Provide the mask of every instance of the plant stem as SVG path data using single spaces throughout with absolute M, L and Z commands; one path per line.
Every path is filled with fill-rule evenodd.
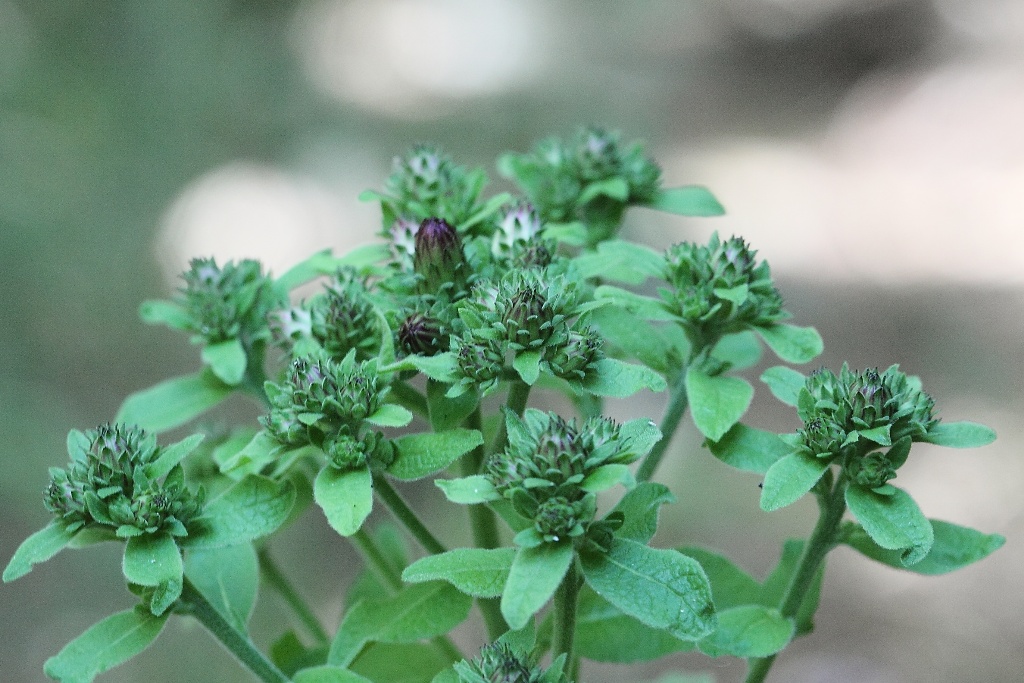
M 554 600 L 554 624 L 552 646 L 552 657 L 556 658 L 562 654 L 566 654 L 566 672 L 571 678 L 575 678 L 572 670 L 575 666 L 574 649 L 574 640 L 579 592 L 581 582 L 578 570 L 574 560 L 555 593 Z
M 353 544 L 362 556 L 367 565 L 373 571 L 389 590 L 396 593 L 402 588 L 403 584 L 399 574 L 391 565 L 372 537 L 364 529 L 359 529 L 349 537 Z
M 264 384 L 267 379 L 264 367 L 265 357 L 265 349 L 263 343 L 254 343 L 246 349 L 247 360 L 245 373 L 238 387 L 253 397 L 266 409 L 271 409 L 272 405 L 264 389 Z
M 840 472 L 838 479 L 830 492 L 819 497 L 819 518 L 815 527 L 803 550 L 800 560 L 780 603 L 779 610 L 783 617 L 791 619 L 796 617 L 811 585 L 828 552 L 835 547 L 842 519 L 846 510 L 845 493 L 847 483 L 845 472 Z M 763 683 L 777 655 L 767 657 L 750 659 L 746 683 Z
M 282 672 L 260 651 L 252 643 L 247 636 L 233 627 L 213 606 L 192 583 L 189 579 L 185 577 L 180 602 L 192 616 L 196 618 L 208 631 L 252 673 L 264 683 L 288 683 L 289 678 Z
M 408 409 L 415 414 L 425 419 L 429 419 L 429 409 L 427 401 L 423 394 L 404 381 L 397 381 L 391 387 L 391 395 L 397 400 L 399 404 Z
M 688 398 L 685 386 L 686 373 L 684 369 L 680 373 L 676 383 L 672 386 L 670 400 L 660 426 L 663 437 L 652 449 L 641 464 L 636 476 L 638 482 L 650 481 L 666 451 L 681 421 L 688 404 Z
M 509 392 L 506 401 L 506 407 L 521 418 L 528 402 L 531 386 L 520 380 L 513 380 L 510 384 Z M 496 453 L 504 449 L 507 444 L 507 428 L 506 421 L 503 415 L 499 422 L 498 429 L 491 447 L 488 453 Z
M 380 498 L 393 514 L 428 552 L 432 554 L 446 553 L 446 549 L 423 524 L 397 491 L 391 485 L 383 475 L 374 475 L 373 480 L 374 489 Z
M 270 555 L 265 545 L 259 549 L 258 554 L 260 571 L 264 578 L 281 596 L 290 607 L 311 635 L 322 645 L 328 644 L 330 639 L 319 620 L 306 602 L 300 595 Z

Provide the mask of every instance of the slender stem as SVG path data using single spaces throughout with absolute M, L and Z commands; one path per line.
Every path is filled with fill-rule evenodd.
M 408 409 L 415 414 L 425 419 L 429 418 L 429 409 L 427 401 L 421 392 L 411 386 L 407 382 L 399 381 L 393 384 L 390 391 L 391 395 L 404 407 Z
M 845 473 L 841 472 L 837 481 L 830 492 L 820 497 L 820 512 L 818 521 L 804 548 L 796 570 L 784 594 L 779 606 L 779 611 L 783 617 L 792 619 L 796 617 L 820 567 L 829 551 L 835 547 L 842 519 L 846 510 L 845 493 L 847 482 Z M 763 683 L 775 659 L 775 655 L 767 657 L 750 659 L 746 683 Z
M 528 402 L 531 386 L 520 380 L 513 380 L 510 385 L 509 392 L 506 401 L 507 408 L 521 418 Z M 496 453 L 503 450 L 507 444 L 507 425 L 503 416 L 499 421 L 498 429 L 491 447 L 488 453 Z
M 349 537 L 353 544 L 362 556 L 367 565 L 373 571 L 389 590 L 396 593 L 402 588 L 403 584 L 399 574 L 388 561 L 372 537 L 363 529 L 359 529 Z
M 264 578 L 281 596 L 291 608 L 307 630 L 320 644 L 328 644 L 330 639 L 314 612 L 283 573 L 280 568 L 271 556 L 265 545 L 259 549 L 258 554 L 260 571 Z
M 574 561 L 555 593 L 554 600 L 554 628 L 552 646 L 552 657 L 556 658 L 562 654 L 566 654 L 567 673 L 571 678 L 575 678 L 572 670 L 576 664 L 574 653 L 574 637 L 575 633 L 579 591 L 581 583 L 580 577 Z
M 380 498 L 393 514 L 431 555 L 446 552 L 445 546 L 427 529 L 400 495 L 382 475 L 374 475 L 373 480 L 374 489 Z
M 260 651 L 252 643 L 247 636 L 236 629 L 223 617 L 192 583 L 189 579 L 185 577 L 180 604 L 196 619 L 231 653 L 251 672 L 264 683 L 288 683 L 289 678 L 282 672 Z
M 265 357 L 265 347 L 263 343 L 257 342 L 246 348 L 247 361 L 245 373 L 238 387 L 253 397 L 266 409 L 271 409 L 272 405 L 264 389 L 264 384 L 267 379 L 264 367 Z
M 654 447 L 645 458 L 637 472 L 636 479 L 641 482 L 649 481 L 653 476 L 670 443 L 688 405 L 688 398 L 685 386 L 685 379 L 686 373 L 684 369 L 671 389 L 670 400 L 660 426 L 663 437 Z

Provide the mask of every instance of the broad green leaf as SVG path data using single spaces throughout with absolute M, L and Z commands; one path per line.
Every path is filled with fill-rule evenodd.
M 163 478 L 198 446 L 206 436 L 202 434 L 195 434 L 167 447 L 161 449 L 158 459 L 146 466 L 146 474 L 154 480 Z
M 264 429 L 256 432 L 245 446 L 221 463 L 221 471 L 232 475 L 245 474 L 257 474 L 267 465 L 275 461 L 285 449 L 269 432 Z
M 649 452 L 663 437 L 661 430 L 650 418 L 638 418 L 626 422 L 619 428 L 619 436 L 626 448 L 625 453 L 641 456 Z
M 755 334 L 748 329 L 740 332 L 724 335 L 715 346 L 711 353 L 712 357 L 720 361 L 729 363 L 729 370 L 744 369 L 756 365 L 760 360 L 762 353 L 762 346 Z
M 760 326 L 753 328 L 780 359 L 789 363 L 798 364 L 807 363 L 822 353 L 824 346 L 820 334 L 812 327 L 800 327 L 787 324 L 775 324 L 766 326 Z
M 122 568 L 126 579 L 132 583 L 156 588 L 150 601 L 150 609 L 154 615 L 162 614 L 181 594 L 183 583 L 183 563 L 180 551 L 172 536 L 168 534 L 134 536 L 128 539 L 124 554 Z
M 166 612 L 157 617 L 143 608 L 137 607 L 107 617 L 91 627 L 66 646 L 56 656 L 45 661 L 44 670 L 48 676 L 64 683 L 89 683 L 99 674 L 117 666 L 145 650 L 159 635 L 170 613 Z
M 683 354 L 673 348 L 673 344 L 663 332 L 663 327 L 657 327 L 619 306 L 609 305 L 594 310 L 591 314 L 591 320 L 604 338 L 606 351 L 617 356 L 609 347 L 616 347 L 627 356 L 635 358 L 662 375 L 670 375 L 682 362 Z
M 225 383 L 232 386 L 238 385 L 244 377 L 247 364 L 247 358 L 245 350 L 239 338 L 229 340 L 205 346 L 200 353 L 203 361 L 217 377 Z
M 698 643 L 699 650 L 712 657 L 727 655 L 746 658 L 755 657 L 766 657 L 781 651 L 790 641 L 794 634 L 794 626 L 792 621 L 782 616 L 776 609 L 753 604 L 718 610 L 718 626 L 716 630 Z
M 422 558 L 406 568 L 402 574 L 403 581 L 410 583 L 421 583 L 426 581 L 441 580 L 451 584 L 463 593 L 479 598 L 494 598 L 500 596 L 509 574 L 516 552 L 514 548 L 483 549 L 479 548 L 459 548 L 440 554 Z
M 586 378 L 582 381 L 582 387 L 590 393 L 602 396 L 622 398 L 629 397 L 645 388 L 658 393 L 666 389 L 666 382 L 658 373 L 645 366 L 627 363 L 611 358 L 604 358 L 594 363 L 589 367 Z
M 781 458 L 793 452 L 793 447 L 787 444 L 776 434 L 756 429 L 737 423 L 717 441 L 709 441 L 705 443 L 713 455 L 726 464 L 738 469 L 762 474 L 766 473 L 771 466 Z
M 379 600 L 363 600 L 348 610 L 331 645 L 327 664 L 348 667 L 368 642 L 410 643 L 446 633 L 467 618 L 473 599 L 448 584 L 440 581 L 412 585 L 401 590 L 397 595 Z
M 750 384 L 741 378 L 721 375 L 711 376 L 692 365 L 687 369 L 685 384 L 692 417 L 699 430 L 712 441 L 718 441 L 745 413 L 752 399 L 754 390 Z
M 629 186 L 627 182 L 624 178 L 617 176 L 598 181 L 588 183 L 580 194 L 577 203 L 580 205 L 585 204 L 600 196 L 604 196 L 620 202 L 624 202 L 628 199 L 629 193 Z
M 768 607 L 777 607 L 781 602 L 801 559 L 805 543 L 803 539 L 789 539 L 784 542 L 780 559 L 764 582 L 762 592 L 757 602 Z M 813 618 L 818 606 L 826 563 L 822 563 L 815 575 L 795 618 L 797 636 L 813 631 Z
M 450 351 L 432 356 L 411 356 L 405 359 L 413 365 L 426 376 L 434 380 L 444 383 L 450 383 L 456 381 L 460 378 L 459 367 L 455 355 Z
M 321 665 L 297 671 L 292 678 L 293 683 L 372 683 L 371 680 L 342 667 L 327 665 Z
M 120 408 L 114 421 L 137 425 L 149 431 L 159 433 L 183 425 L 221 402 L 232 393 L 233 387 L 221 381 L 210 370 L 206 369 L 197 374 L 174 378 L 128 396 Z
M 162 324 L 173 329 L 184 331 L 189 331 L 192 327 L 192 318 L 183 306 L 175 302 L 164 300 L 147 300 L 140 305 L 139 314 L 142 321 L 148 324 Z
M 501 611 L 512 630 L 524 627 L 532 616 L 545 605 L 555 592 L 572 563 L 575 553 L 572 543 L 545 543 L 532 548 L 518 548 L 501 598 Z
M 664 268 L 664 256 L 645 246 L 631 242 L 616 239 L 602 242 L 595 251 L 585 252 L 572 261 L 578 269 L 580 276 L 586 279 L 597 277 L 605 281 L 611 280 L 636 285 L 642 284 L 649 277 L 660 277 Z
M 409 424 L 413 418 L 412 412 L 401 406 L 393 404 L 384 404 L 375 412 L 366 418 L 366 421 L 374 425 L 382 427 L 403 427 Z
M 672 188 L 664 188 L 658 191 L 653 200 L 645 205 L 649 208 L 682 216 L 699 217 L 709 217 L 723 215 L 726 211 L 711 192 L 704 187 L 695 185 Z
M 67 546 L 76 534 L 78 530 L 69 530 L 65 525 L 55 522 L 51 522 L 45 527 L 35 532 L 23 541 L 19 546 L 3 572 L 2 580 L 6 583 L 13 581 L 30 572 L 35 564 L 41 563 L 51 558 Z
M 427 385 L 427 401 L 431 426 L 435 432 L 441 432 L 460 427 L 479 405 L 479 398 L 475 392 L 468 391 L 454 398 L 446 397 L 449 385 L 428 378 Z
M 442 471 L 465 454 L 484 443 L 480 431 L 460 428 L 441 432 L 412 434 L 396 438 L 392 442 L 395 448 L 395 459 L 387 469 L 390 474 L 401 480 L 409 480 L 418 479 Z
M 256 601 L 259 582 L 259 565 L 256 553 L 251 544 L 245 543 L 228 547 L 189 550 L 185 557 L 185 575 L 224 618 L 242 633 L 247 633 L 248 622 Z
M 272 533 L 287 520 L 296 498 L 296 488 L 288 481 L 277 481 L 257 475 L 248 475 L 208 502 L 204 508 L 202 516 L 193 523 L 197 528 L 179 542 L 184 548 L 207 548 L 228 546 L 248 542 Z
M 589 553 L 581 556 L 583 572 L 587 582 L 598 594 L 627 614 L 656 629 L 662 629 L 679 638 L 686 640 L 698 640 L 714 630 L 716 624 L 710 582 L 697 561 L 674 550 L 654 549 L 631 540 L 616 538 L 607 554 Z
M 806 378 L 803 374 L 787 366 L 775 366 L 765 371 L 761 376 L 761 381 L 767 384 L 773 395 L 784 404 L 794 407 L 798 405 L 798 397 L 801 389 L 805 386 Z
M 595 299 L 599 301 L 609 300 L 613 306 L 618 307 L 639 318 L 646 321 L 677 321 L 677 316 L 667 310 L 661 300 L 645 296 L 617 287 L 609 285 L 601 285 L 595 289 Z
M 623 525 L 615 533 L 615 537 L 646 543 L 652 539 L 656 531 L 659 511 L 662 504 L 675 502 L 675 497 L 667 487 L 661 484 L 652 482 L 642 482 L 625 494 L 611 512 L 621 512 L 624 516 Z
M 439 672 L 450 667 L 452 663 L 435 645 L 423 643 L 393 644 L 386 643 L 373 643 L 364 649 L 350 667 L 352 671 L 364 676 L 372 681 L 383 683 L 431 683 Z M 457 676 L 454 683 L 459 683 Z
M 909 494 L 895 486 L 889 495 L 882 495 L 856 485 L 850 485 L 846 491 L 846 501 L 850 510 L 873 541 L 884 549 L 901 551 L 901 562 L 906 567 L 910 567 L 927 556 L 934 542 L 934 532 L 930 521 L 925 517 Z
M 540 372 L 540 366 L 543 355 L 541 351 L 535 350 L 531 350 L 518 353 L 513 360 L 513 367 L 523 381 L 528 385 L 532 386 L 538 379 Z
M 475 504 L 499 500 L 501 497 L 489 479 L 483 475 L 473 475 L 473 476 L 450 480 L 436 480 L 434 484 L 441 488 L 448 500 L 454 503 L 465 504 Z
M 285 291 L 289 291 L 320 276 L 327 275 L 333 275 L 341 266 L 352 266 L 358 269 L 363 269 L 385 260 L 390 256 L 387 244 L 376 243 L 357 247 L 339 257 L 333 256 L 330 249 L 323 250 L 314 254 L 305 260 L 295 265 L 276 280 L 275 284 Z
M 897 550 L 886 550 L 875 543 L 861 525 L 852 525 L 843 538 L 843 542 L 868 557 L 886 565 L 924 575 L 938 575 L 948 573 L 967 566 L 986 557 L 1003 546 L 1006 540 L 1001 534 L 988 534 L 969 528 L 938 520 L 930 520 L 934 535 L 934 542 L 931 550 L 922 560 L 908 567 L 902 562 L 902 553 Z
M 627 465 L 616 463 L 600 466 L 589 474 L 579 485 L 581 490 L 593 493 L 599 493 L 620 484 L 630 489 L 636 483 L 631 471 Z
M 584 587 L 580 595 L 577 617 L 575 644 L 576 652 L 582 657 L 595 661 L 619 663 L 650 661 L 675 652 L 687 651 L 694 648 L 694 643 L 681 640 L 662 630 L 653 628 L 624 613 L 616 607 L 599 596 L 590 587 Z
M 829 461 L 801 452 L 796 452 L 782 457 L 769 467 L 765 474 L 760 501 L 761 510 L 770 512 L 792 504 L 805 495 L 818 482 L 829 467 Z
M 995 431 L 984 425 L 966 421 L 949 423 L 941 422 L 934 426 L 928 431 L 923 440 L 926 442 L 941 446 L 957 448 L 971 448 L 980 447 L 993 442 L 996 437 Z
M 552 239 L 572 246 L 581 247 L 587 244 L 589 233 L 587 226 L 583 223 L 579 222 L 572 222 L 570 223 L 549 223 L 545 225 L 541 234 L 544 239 Z
M 698 547 L 685 547 L 678 551 L 698 561 L 708 577 L 711 584 L 716 609 L 721 610 L 758 601 L 762 588 L 760 583 L 726 557 L 717 553 Z
M 357 532 L 372 509 L 373 499 L 372 475 L 368 467 L 343 471 L 327 466 L 321 469 L 314 482 L 314 500 L 323 511 L 331 527 L 343 536 L 349 536 Z

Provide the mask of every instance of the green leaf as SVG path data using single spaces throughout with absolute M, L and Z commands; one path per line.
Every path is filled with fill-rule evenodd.
M 167 380 L 147 389 L 129 395 L 120 408 L 114 421 L 137 425 L 149 431 L 159 433 L 183 425 L 221 402 L 232 393 L 233 388 L 220 380 L 210 370 L 206 369 L 199 373 Z
M 934 532 L 930 521 L 926 518 L 909 494 L 895 486 L 889 495 L 881 495 L 852 483 L 846 490 L 846 501 L 850 510 L 873 541 L 884 549 L 901 551 L 901 563 L 906 567 L 913 565 L 927 556 L 934 542 Z
M 760 501 L 761 510 L 770 512 L 792 504 L 809 492 L 829 467 L 829 461 L 801 452 L 796 452 L 782 457 L 770 466 L 765 474 Z
M 572 542 L 545 543 L 532 548 L 518 548 L 501 599 L 501 611 L 512 630 L 524 627 L 532 616 L 544 606 L 556 591 L 573 560 L 575 553 Z
M 708 576 L 715 599 L 715 608 L 720 610 L 759 601 L 762 589 L 761 584 L 725 556 L 699 547 L 683 547 L 678 551 L 698 561 Z
M 403 588 L 397 595 L 379 600 L 363 600 L 348 610 L 331 645 L 327 664 L 348 667 L 368 642 L 410 643 L 446 633 L 467 618 L 473 600 L 445 582 L 428 582 Z
M 582 387 L 591 394 L 620 398 L 629 397 L 645 388 L 658 393 L 664 391 L 667 386 L 665 381 L 658 373 L 644 366 L 626 363 L 615 359 L 604 358 L 594 363 L 589 367 L 586 378 L 582 381 Z
M 581 556 L 583 572 L 587 582 L 598 594 L 627 614 L 656 629 L 662 629 L 679 638 L 686 640 L 698 640 L 714 630 L 716 622 L 710 584 L 705 573 L 697 561 L 674 550 L 653 549 L 631 540 L 615 538 L 608 554 L 590 553 Z
M 649 277 L 660 277 L 664 268 L 664 256 L 645 246 L 628 241 L 615 239 L 600 243 L 595 251 L 585 252 L 572 261 L 577 267 L 580 277 L 587 279 L 595 277 L 605 281 L 611 280 L 636 285 L 642 284 Z
M 183 563 L 180 551 L 173 537 L 165 533 L 136 536 L 128 539 L 124 554 L 122 566 L 124 575 L 129 582 L 144 586 L 157 587 L 150 602 L 150 609 L 154 615 L 162 614 L 181 594 L 183 583 Z
M 161 449 L 158 459 L 146 466 L 146 475 L 153 480 L 161 479 L 165 476 L 197 447 L 206 437 L 202 434 L 195 434 L 167 447 Z
M 374 425 L 382 427 L 403 427 L 409 424 L 413 418 L 413 413 L 401 406 L 393 404 L 384 404 L 375 412 L 366 418 L 366 421 Z
M 673 322 L 678 319 L 676 315 L 667 310 L 661 300 L 645 296 L 617 287 L 609 285 L 601 285 L 595 289 L 595 301 L 610 301 L 612 305 L 621 309 L 643 320 L 650 321 L 668 321 Z
M 620 484 L 628 489 L 635 485 L 635 478 L 627 465 L 619 463 L 615 463 L 600 466 L 589 474 L 579 485 L 581 490 L 592 493 L 599 493 Z
M 645 204 L 648 208 L 683 216 L 700 217 L 709 217 L 723 215 L 725 210 L 711 192 L 704 187 L 695 185 L 661 189 L 649 203 Z
M 530 350 L 518 353 L 513 360 L 513 367 L 526 384 L 532 386 L 538 379 L 540 372 L 540 366 L 543 355 L 541 351 L 537 350 Z
M 77 530 L 69 530 L 65 525 L 55 522 L 51 522 L 45 527 L 35 532 L 22 542 L 4 570 L 2 579 L 5 583 L 13 581 L 30 572 L 35 564 L 42 563 L 54 556 L 69 544 L 76 534 Z
M 674 343 L 668 339 L 662 326 L 655 326 L 638 316 L 616 305 L 601 306 L 591 313 L 591 321 L 597 328 L 605 340 L 605 350 L 618 358 L 618 354 L 608 348 L 614 346 L 627 356 L 635 358 L 662 375 L 668 375 L 681 364 L 683 355 L 674 348 Z
M 175 302 L 164 300 L 147 300 L 140 305 L 139 312 L 140 318 L 147 324 L 161 324 L 180 331 L 189 331 L 192 327 L 192 318 L 183 306 Z
M 454 398 L 446 397 L 449 385 L 428 378 L 427 385 L 427 401 L 431 426 L 434 432 L 442 432 L 462 426 L 465 421 L 479 405 L 479 398 L 474 391 L 468 391 Z
M 807 363 L 822 353 L 824 346 L 820 334 L 812 327 L 800 327 L 787 324 L 775 324 L 766 326 L 760 326 L 753 328 L 780 359 L 789 363 L 798 364 Z
M 371 680 L 342 667 L 327 665 L 321 665 L 297 671 L 292 678 L 293 683 L 372 683 Z
M 446 581 L 463 593 L 479 598 L 494 598 L 501 595 L 516 553 L 514 548 L 483 549 L 479 548 L 459 548 L 440 554 L 422 558 L 406 568 L 402 574 L 402 580 L 409 583 L 419 583 L 436 580 Z
M 422 478 L 443 470 L 465 454 L 484 443 L 480 431 L 460 428 L 441 432 L 412 434 L 396 438 L 392 442 L 395 448 L 395 457 L 387 471 L 400 480 L 410 480 Z
M 234 386 L 239 384 L 245 375 L 247 360 L 245 349 L 238 338 L 204 346 L 200 354 L 203 361 L 220 380 L 229 385 Z
M 748 329 L 741 332 L 723 335 L 711 351 L 711 356 L 720 361 L 728 363 L 729 370 L 739 370 L 754 366 L 759 362 L 762 354 L 762 346 L 755 334 Z
M 321 469 L 314 482 L 314 499 L 323 511 L 331 527 L 343 536 L 349 536 L 358 531 L 372 509 L 373 497 L 372 476 L 368 467 L 343 471 L 327 466 Z
M 587 226 L 580 222 L 573 222 L 569 223 L 552 223 L 546 224 L 541 234 L 544 239 L 552 239 L 572 246 L 581 247 L 587 244 L 589 233 Z
M 576 652 L 582 657 L 595 661 L 619 663 L 629 663 L 653 660 L 672 653 L 694 649 L 694 643 L 681 640 L 662 630 L 653 628 L 624 613 L 616 607 L 599 596 L 590 587 L 584 587 L 580 594 L 577 618 L 575 642 Z
M 382 643 L 374 643 L 364 648 L 352 665 L 351 670 L 368 678 L 372 681 L 383 683 L 431 683 L 439 672 L 446 669 L 450 671 L 452 661 L 441 653 L 436 645 L 423 643 L 394 644 Z M 458 676 L 453 683 L 459 683 Z
M 941 422 L 931 428 L 924 437 L 923 441 L 941 446 L 957 448 L 971 448 L 980 447 L 993 442 L 996 438 L 996 432 L 985 425 L 964 421 L 948 423 Z
M 629 186 L 627 182 L 623 177 L 616 176 L 589 183 L 585 186 L 579 196 L 577 203 L 580 205 L 586 204 L 600 196 L 604 196 L 619 202 L 623 202 L 627 201 L 629 194 Z
M 797 570 L 802 557 L 805 541 L 801 539 L 789 539 L 784 542 L 779 562 L 764 582 L 762 592 L 757 602 L 768 607 L 775 607 L 779 605 Z M 813 631 L 813 618 L 819 603 L 826 564 L 822 563 L 814 577 L 796 616 L 796 634 L 801 635 Z
M 316 253 L 291 268 L 275 281 L 275 284 L 285 291 L 289 291 L 320 276 L 333 275 L 341 266 L 352 266 L 358 269 L 363 269 L 385 260 L 390 256 L 387 244 L 377 243 L 354 248 L 341 257 L 334 257 L 329 248 Z
M 741 378 L 720 375 L 711 377 L 692 365 L 687 369 L 685 384 L 694 422 L 700 431 L 712 441 L 718 441 L 745 413 L 752 399 L 754 390 L 750 384 Z
M 619 438 L 626 448 L 625 453 L 638 456 L 645 455 L 663 438 L 663 434 L 657 425 L 648 418 L 637 418 L 626 422 L 619 428 Z
M 930 520 L 934 535 L 934 542 L 931 550 L 923 559 L 907 568 L 902 561 L 902 553 L 896 550 L 886 550 L 873 541 L 862 526 L 853 524 L 846 531 L 842 541 L 867 557 L 886 565 L 924 575 L 940 575 L 965 567 L 986 557 L 1003 546 L 1006 538 L 998 534 L 988 534 L 969 528 L 938 520 Z
M 741 306 L 747 299 L 749 295 L 749 286 L 746 284 L 742 284 L 729 288 L 716 288 L 712 290 L 715 296 L 731 303 L 737 307 Z
M 45 663 L 44 670 L 49 677 L 67 683 L 89 683 L 99 674 L 119 665 L 145 650 L 159 635 L 168 617 L 169 611 L 157 617 L 140 606 L 105 618 L 88 629 Z
M 189 550 L 185 558 L 185 575 L 224 618 L 242 633 L 247 633 L 248 622 L 256 602 L 259 582 L 259 565 L 256 553 L 251 544 L 246 543 L 227 547 Z
M 270 433 L 264 429 L 255 433 L 249 441 L 236 453 L 225 460 L 221 465 L 221 471 L 233 475 L 258 474 L 264 467 L 278 459 L 285 449 Z
M 717 441 L 709 441 L 705 443 L 713 455 L 727 465 L 741 470 L 764 474 L 776 461 L 793 452 L 793 447 L 784 442 L 777 434 L 753 428 L 737 423 Z
M 734 607 L 718 611 L 718 629 L 697 644 L 703 653 L 713 657 L 724 655 L 747 658 L 754 657 L 767 657 L 784 649 L 794 635 L 794 626 L 792 621 L 782 616 L 777 609 L 752 604 Z
M 178 543 L 187 549 L 222 547 L 248 542 L 272 533 L 287 520 L 296 498 L 296 488 L 288 481 L 277 481 L 257 475 L 248 475 L 208 502 L 201 516 L 193 523 L 195 530 L 190 527 L 190 534 Z
M 611 512 L 621 512 L 624 516 L 623 525 L 615 533 L 615 537 L 646 543 L 652 539 L 656 531 L 659 511 L 662 504 L 675 502 L 675 497 L 667 487 L 661 484 L 652 482 L 642 482 L 625 494 Z
M 451 480 L 436 480 L 434 484 L 441 488 L 447 498 L 450 502 L 462 504 L 475 504 L 500 500 L 501 496 L 487 477 L 483 475 L 475 475 Z
M 803 374 L 787 366 L 775 366 L 765 371 L 761 376 L 761 381 L 767 384 L 773 395 L 784 404 L 794 407 L 798 406 L 798 397 L 801 389 L 805 386 L 806 378 Z
M 445 383 L 451 383 L 457 381 L 460 377 L 459 367 L 455 355 L 450 351 L 432 356 L 409 356 L 406 360 L 415 366 L 418 370 L 431 379 Z

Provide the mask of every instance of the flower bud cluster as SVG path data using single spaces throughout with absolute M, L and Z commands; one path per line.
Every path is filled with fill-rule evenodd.
M 706 246 L 690 243 L 681 243 L 669 248 L 666 254 L 666 279 L 672 286 L 672 291 L 663 295 L 673 312 L 684 320 L 687 325 L 705 336 L 714 336 L 741 330 L 747 327 L 768 325 L 786 317 L 781 296 L 773 285 L 768 263 L 755 261 L 756 252 L 750 248 L 742 238 L 733 237 L 723 242 L 715 233 Z
M 478 210 L 478 201 L 485 179 L 482 173 L 469 171 L 457 165 L 437 148 L 425 145 L 417 145 L 404 157 L 395 157 L 393 164 L 393 170 L 385 185 L 385 218 L 395 229 L 395 222 L 401 221 L 419 223 L 428 218 L 441 218 L 454 225 L 461 225 Z
M 181 274 L 186 284 L 182 290 L 184 306 L 190 317 L 190 331 L 196 335 L 196 339 L 206 344 L 212 344 L 238 338 L 245 343 L 269 336 L 267 317 L 269 312 L 284 305 L 284 297 L 275 291 L 272 280 L 262 272 L 261 264 L 254 260 L 244 260 L 236 263 L 230 261 L 220 268 L 212 257 L 191 260 L 189 270 Z
M 322 296 L 313 300 L 310 306 L 310 334 L 332 358 L 341 359 L 354 349 L 359 356 L 373 354 L 379 344 L 378 325 L 373 305 L 369 298 L 365 278 L 360 277 L 351 267 L 339 271 Z
M 174 466 L 162 481 L 151 476 L 150 467 L 159 458 L 161 451 L 154 437 L 134 426 L 106 424 L 82 434 L 75 432 L 80 438 L 77 443 L 70 437 L 72 459 L 67 469 L 50 468 L 51 479 L 44 493 L 44 505 L 64 525 L 73 530 L 89 525 L 110 527 L 121 538 L 163 532 L 185 537 L 190 521 L 200 514 L 204 497 L 202 490 L 194 494 L 185 487 L 183 468 L 179 465 Z
M 482 648 L 478 657 L 471 661 L 464 660 L 454 665 L 454 669 L 458 676 L 459 683 L 541 683 L 569 683 L 564 676 L 553 676 L 553 671 L 545 672 L 530 663 L 528 656 L 518 653 L 506 643 L 500 641 L 486 645 Z
M 540 235 L 542 231 L 542 222 L 539 214 L 531 204 L 522 201 L 517 203 L 506 205 L 499 214 L 496 220 L 496 228 L 492 236 L 491 250 L 494 256 L 501 259 L 509 259 L 513 257 L 515 251 L 536 243 L 540 243 Z

